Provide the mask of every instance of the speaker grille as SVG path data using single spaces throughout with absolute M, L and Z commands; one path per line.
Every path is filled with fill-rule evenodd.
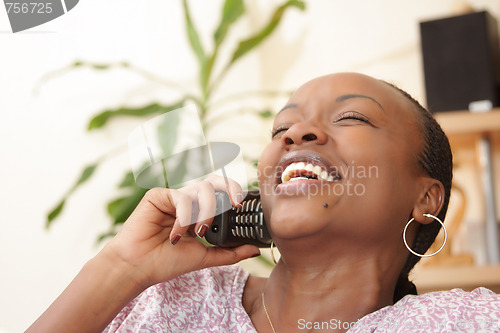
M 490 100 L 495 107 L 499 105 L 500 60 L 497 24 L 494 18 L 486 11 L 420 23 L 421 42 L 427 102 L 427 106 L 432 112 L 468 109 L 469 103 L 481 100 Z

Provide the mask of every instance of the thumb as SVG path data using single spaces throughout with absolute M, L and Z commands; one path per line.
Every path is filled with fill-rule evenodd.
M 205 258 L 204 266 L 208 267 L 234 264 L 242 260 L 254 257 L 260 255 L 260 251 L 258 247 L 251 245 L 243 245 L 235 248 L 231 248 L 213 247 L 208 248 L 208 252 Z

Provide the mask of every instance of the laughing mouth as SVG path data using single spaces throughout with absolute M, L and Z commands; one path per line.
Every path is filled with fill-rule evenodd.
M 282 173 L 277 175 L 278 184 L 301 180 L 313 180 L 329 182 L 335 182 L 341 180 L 341 177 L 336 168 L 327 166 L 327 163 L 321 160 L 323 159 L 315 154 L 312 156 L 299 156 L 305 154 L 295 154 L 284 159 L 286 160 L 281 165 L 284 169 Z

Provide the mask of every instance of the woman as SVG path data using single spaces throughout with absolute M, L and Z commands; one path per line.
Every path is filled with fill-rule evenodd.
M 281 254 L 281 258 L 268 278 L 251 277 L 237 266 L 213 267 L 231 264 L 259 254 L 257 247 L 247 245 L 232 249 L 208 248 L 197 241 L 191 230 L 202 237 L 211 222 L 215 209 L 214 190 L 227 190 L 224 181 L 216 178 L 179 190 L 156 189 L 149 191 L 115 238 L 93 259 L 87 263 L 72 283 L 30 329 L 34 332 L 110 331 L 235 332 L 301 332 L 308 331 L 363 332 L 437 332 L 467 324 L 469 331 L 498 327 L 500 318 L 500 298 L 484 288 L 468 293 L 457 290 L 419 296 L 403 296 L 416 293 L 416 288 L 408 280 L 408 274 L 419 258 L 407 251 L 402 235 L 408 222 L 413 219 L 406 230 L 406 241 L 416 253 L 425 253 L 441 227 L 437 219 L 444 219 L 450 195 L 452 158 L 448 142 L 441 129 L 426 110 L 404 92 L 386 83 L 361 74 L 341 73 L 314 79 L 298 89 L 275 119 L 271 142 L 264 151 L 259 163 L 259 181 L 265 217 L 272 237 Z M 234 205 L 242 191 L 236 183 L 229 182 L 229 192 Z M 190 226 L 192 202 L 200 208 L 194 228 Z

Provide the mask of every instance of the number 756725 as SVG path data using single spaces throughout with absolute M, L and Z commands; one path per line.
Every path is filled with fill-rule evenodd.
M 52 2 L 42 3 L 32 2 L 28 3 L 10 2 L 6 2 L 7 12 L 8 13 L 12 12 L 16 14 L 22 13 L 25 14 L 29 13 L 34 14 L 48 14 L 52 13 Z

